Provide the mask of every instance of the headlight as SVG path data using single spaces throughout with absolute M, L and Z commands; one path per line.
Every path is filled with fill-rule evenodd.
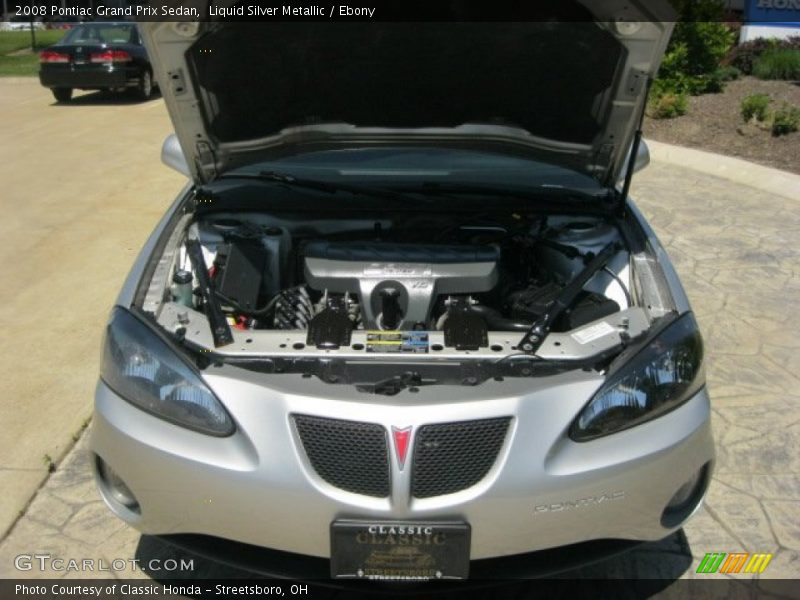
M 139 408 L 168 421 L 209 435 L 226 436 L 234 432 L 233 422 L 224 408 L 194 370 L 177 356 L 158 335 L 126 310 L 116 309 L 108 326 L 104 345 L 101 377 L 116 393 Z
M 693 316 L 690 312 L 667 327 L 618 370 L 610 374 L 609 378 L 584 408 L 571 427 L 570 436 L 574 441 L 586 441 L 620 431 L 650 420 L 675 408 L 693 396 L 704 384 L 702 340 Z

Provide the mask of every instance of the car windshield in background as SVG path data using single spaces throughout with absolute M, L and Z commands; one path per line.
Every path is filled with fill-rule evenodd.
M 137 43 L 138 37 L 134 25 L 82 25 L 72 29 L 65 37 L 62 44 L 104 44 Z
M 546 187 L 572 189 L 590 194 L 601 193 L 602 187 L 590 176 L 569 169 L 537 161 L 490 152 L 420 147 L 390 147 L 382 148 L 352 149 L 310 152 L 278 160 L 256 163 L 228 172 L 227 175 L 273 172 L 285 173 L 296 177 L 335 182 L 358 180 L 362 183 L 393 187 L 415 186 L 423 182 L 447 184 L 480 185 L 519 190 Z

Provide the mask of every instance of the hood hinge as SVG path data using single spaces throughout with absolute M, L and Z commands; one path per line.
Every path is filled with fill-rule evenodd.
M 217 174 L 216 165 L 216 157 L 209 143 L 205 141 L 199 141 L 196 143 L 197 157 L 197 162 L 196 166 L 199 174 L 204 183 L 216 178 Z
M 598 147 L 593 157 L 593 161 L 596 166 L 603 165 L 607 164 L 608 161 L 613 152 L 614 148 L 614 144 L 610 143 L 604 143 Z
M 592 157 L 592 162 L 591 169 L 597 173 L 596 178 L 602 181 L 602 174 L 607 172 L 609 160 L 613 153 L 615 147 L 614 144 L 608 142 L 599 146 L 595 151 Z

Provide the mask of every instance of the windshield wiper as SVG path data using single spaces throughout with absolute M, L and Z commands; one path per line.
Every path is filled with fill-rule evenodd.
M 221 175 L 216 179 L 248 179 L 279 184 L 331 194 L 342 192 L 358 195 L 383 198 L 406 202 L 410 199 L 408 195 L 385 188 L 337 182 L 332 182 L 312 179 L 298 178 L 289 174 L 271 171 L 264 171 L 257 173 L 230 173 Z
M 582 190 L 551 185 L 542 185 L 522 190 L 477 184 L 467 184 L 433 181 L 425 181 L 418 186 L 411 188 L 403 188 L 403 191 L 427 195 L 444 195 L 449 194 L 482 195 L 527 200 L 552 198 L 561 200 L 598 201 L 604 201 L 612 198 L 609 190 L 602 190 L 593 193 Z
M 389 188 L 303 178 L 299 178 L 287 173 L 271 171 L 263 171 L 256 173 L 228 173 L 220 175 L 217 179 L 247 179 L 278 184 L 330 194 L 345 192 L 350 194 L 383 198 L 404 202 L 422 197 L 457 195 L 481 195 L 489 197 L 514 199 L 528 201 L 533 200 L 552 199 L 585 202 L 592 202 L 594 207 L 598 200 L 605 201 L 610 199 L 610 191 L 603 190 L 595 193 L 557 186 L 545 185 L 524 190 L 520 190 L 477 184 L 467 184 L 433 181 L 424 181 L 416 185 Z

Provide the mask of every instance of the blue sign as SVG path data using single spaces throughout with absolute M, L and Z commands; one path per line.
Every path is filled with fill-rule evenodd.
M 757 24 L 772 25 L 790 27 L 800 27 L 800 0 L 747 0 L 745 7 L 745 21 L 749 24 Z

